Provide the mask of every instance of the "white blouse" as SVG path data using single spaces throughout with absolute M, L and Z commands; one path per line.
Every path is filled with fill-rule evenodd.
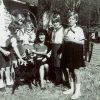
M 62 44 L 64 35 L 64 30 L 62 26 L 60 29 L 56 31 L 55 29 L 52 33 L 52 38 L 51 39 L 52 43 L 58 44 Z
M 25 33 L 24 32 L 23 39 L 23 44 L 31 44 L 29 45 L 33 44 L 36 38 L 36 33 L 35 35 L 34 31 L 31 31 L 29 34 Z
M 84 44 L 84 40 L 85 38 L 84 33 L 82 28 L 78 26 L 73 26 L 75 27 L 68 28 L 65 30 L 64 37 L 64 41 L 70 41 L 82 44 Z
M 7 45 L 7 43 L 6 43 L 9 38 L 10 32 L 8 31 L 1 31 L 0 36 L 0 47 L 6 47 Z

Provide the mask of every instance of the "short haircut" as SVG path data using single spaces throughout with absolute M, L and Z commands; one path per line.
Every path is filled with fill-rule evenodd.
M 68 18 L 72 17 L 73 16 L 78 22 L 78 14 L 77 13 L 73 11 L 74 12 L 69 12 L 68 14 Z
M 60 22 L 61 24 L 61 19 L 60 14 L 54 14 L 52 20 L 52 22 Z

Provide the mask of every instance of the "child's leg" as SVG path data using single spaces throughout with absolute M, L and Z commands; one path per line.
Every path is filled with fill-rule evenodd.
M 11 74 L 11 78 L 12 80 L 15 79 L 15 68 L 18 67 L 17 60 L 13 60 L 15 61 L 12 61 Z
M 0 82 L 0 88 L 3 88 L 5 86 L 4 83 L 4 77 L 3 79 L 4 75 L 5 68 L 1 68 L 0 73 L 1 77 Z
M 60 86 L 58 85 L 62 84 L 62 74 L 61 69 L 62 68 L 58 67 L 53 68 L 55 69 L 55 86 Z
M 39 71 L 41 84 L 41 88 L 44 88 L 44 65 L 41 65 Z
M 80 85 L 81 87 L 80 80 L 80 74 L 79 69 L 75 69 L 76 80 L 75 83 L 75 92 L 73 96 L 72 95 L 71 99 L 77 99 L 81 96 Z
M 10 71 L 10 67 L 6 67 L 5 73 L 6 79 L 6 84 L 8 85 L 12 85 L 13 83 L 11 81 Z
M 74 92 L 74 82 L 75 76 L 74 75 L 74 71 L 70 71 L 72 72 L 69 72 L 69 79 L 71 88 L 69 90 L 62 92 L 65 94 L 73 94 Z
M 5 73 L 6 79 L 10 79 L 10 67 L 6 67 Z
M 62 80 L 65 81 L 67 87 L 70 88 L 69 77 L 69 72 L 68 68 L 66 69 L 67 68 L 62 68 Z
M 15 79 L 15 72 L 14 67 L 15 69 L 15 65 L 14 63 L 11 67 L 11 80 Z
M 49 74 L 48 76 L 49 66 L 50 65 L 46 64 L 44 65 L 46 76 L 46 81 L 48 82 L 49 81 L 48 78 Z
M 3 81 L 3 79 L 5 68 L 1 68 L 0 72 L 1 74 L 1 78 Z
M 5 86 L 4 82 L 4 78 L 5 66 L 5 60 L 2 53 L 0 51 L 0 88 L 6 87 Z

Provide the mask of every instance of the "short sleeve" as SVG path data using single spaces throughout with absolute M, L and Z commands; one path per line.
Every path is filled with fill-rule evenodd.
M 12 47 L 17 46 L 17 42 L 16 38 L 12 37 L 11 40 L 12 46 L 14 46 Z
M 36 35 L 33 31 L 32 36 L 32 41 L 35 41 L 36 37 Z
M 78 30 L 78 34 L 79 32 L 78 36 L 80 40 L 84 40 L 85 38 L 85 36 L 82 28 L 79 27 Z
M 37 50 L 37 44 L 34 44 L 33 47 L 34 50 Z
M 45 44 L 45 52 L 49 51 L 48 50 L 48 48 Z

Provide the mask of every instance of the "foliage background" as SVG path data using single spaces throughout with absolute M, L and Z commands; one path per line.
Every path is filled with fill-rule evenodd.
M 81 4 L 79 12 L 79 23 L 83 25 L 99 26 L 100 26 L 100 0 L 81 0 Z M 34 4 L 36 2 L 38 2 L 39 6 L 40 9 L 38 10 L 41 10 L 45 8 L 47 4 L 48 7 L 50 7 L 50 5 L 52 10 L 56 10 L 60 11 L 60 12 L 62 16 L 66 16 L 67 12 L 67 8 L 66 8 L 65 4 L 67 0 L 22 0 L 20 1 L 24 1 Z M 65 22 L 65 21 L 66 18 L 62 19 L 64 20 L 63 22 Z M 72 0 L 68 0 L 70 1 Z

